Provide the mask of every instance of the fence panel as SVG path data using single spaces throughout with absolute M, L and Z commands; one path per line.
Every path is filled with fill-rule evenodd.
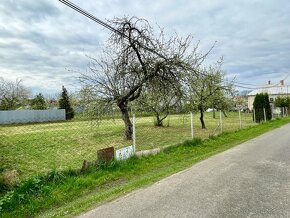
M 112 117 L 107 117 L 100 120 L 93 120 L 89 117 L 82 116 L 78 114 L 72 121 L 65 121 L 38 123 L 10 124 L 0 125 L 0 148 L 1 152 L 0 159 L 0 173 L 15 170 L 18 172 L 20 179 L 26 178 L 35 173 L 43 173 L 53 169 L 57 170 L 76 169 L 80 169 L 82 164 L 83 160 L 94 161 L 97 157 L 97 150 L 104 148 L 111 147 L 118 149 L 133 145 L 136 139 L 136 151 L 160 148 L 175 145 L 183 142 L 192 138 L 192 126 L 194 136 L 204 139 L 221 133 L 219 125 L 219 113 L 216 113 L 214 118 L 213 113 L 204 112 L 205 129 L 201 129 L 200 117 L 199 113 L 192 113 L 192 124 L 190 113 L 171 114 L 162 122 L 162 126 L 156 126 L 156 117 L 152 114 L 146 113 L 142 114 L 136 113 L 136 127 L 135 138 L 129 139 L 124 139 L 124 123 L 119 113 Z M 238 112 L 227 113 L 227 118 L 222 113 L 223 132 L 234 131 L 240 129 L 240 122 Z M 253 114 L 241 113 L 242 127 L 245 128 L 253 124 Z M 15 116 L 18 121 L 20 117 Z
M 191 133 L 190 114 L 172 114 L 174 115 L 169 115 L 162 121 L 162 125 L 157 125 L 156 120 L 154 116 L 136 117 L 136 150 L 145 150 L 152 149 L 160 147 L 165 147 L 177 144 L 192 138 Z
M 4 124 L 23 123 L 28 123 L 41 122 L 54 121 L 65 120 L 65 109 L 54 109 L 50 110 L 24 110 L 4 111 L 0 111 L 0 124 Z
M 17 170 L 20 179 L 26 178 L 36 173 L 43 173 L 52 170 L 80 169 L 84 160 L 93 161 L 97 160 L 97 150 L 109 147 L 113 147 L 116 149 L 132 145 L 132 140 L 124 140 L 124 124 L 121 118 L 115 119 L 104 119 L 100 121 L 92 120 L 78 120 L 38 123 L 0 125 L 0 170 L 5 171 Z

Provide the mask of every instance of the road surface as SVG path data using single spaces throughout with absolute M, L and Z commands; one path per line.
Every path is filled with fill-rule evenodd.
M 149 187 L 135 191 L 125 196 L 108 203 L 104 204 L 80 216 L 83 218 L 94 217 L 107 217 L 113 218 L 130 217 L 134 218 L 141 217 L 252 217 L 290 217 L 290 126 L 289 124 L 270 132 L 196 164 L 190 168 L 166 178 Z

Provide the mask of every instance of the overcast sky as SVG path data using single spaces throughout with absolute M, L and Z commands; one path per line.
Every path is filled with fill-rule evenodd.
M 217 40 L 217 44 L 208 60 L 215 62 L 220 56 L 224 57 L 224 68 L 229 78 L 236 77 L 236 82 L 261 85 L 266 84 L 269 79 L 275 84 L 288 75 L 290 71 L 290 0 L 181 0 L 177 1 L 169 0 L 150 0 L 144 1 L 134 0 L 97 0 L 72 0 L 72 2 L 103 20 L 126 16 L 135 16 L 146 19 L 151 23 L 164 27 L 168 35 L 176 32 L 183 37 L 191 33 L 196 41 L 201 40 L 201 48 L 205 51 Z M 12 80 L 19 78 L 23 80 L 24 85 L 30 87 L 35 92 L 54 93 L 60 91 L 62 85 L 66 85 L 69 90 L 77 89 L 77 71 L 85 71 L 89 61 L 86 55 L 96 55 L 109 36 L 109 32 L 56 0 L 0 0 L 0 77 Z

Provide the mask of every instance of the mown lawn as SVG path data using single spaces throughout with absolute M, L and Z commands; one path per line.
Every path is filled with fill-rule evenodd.
M 100 123 L 85 121 L 75 121 L 51 123 L 16 125 L 10 125 L 0 126 L 0 173 L 5 171 L 16 170 L 20 179 L 26 179 L 36 173 L 42 173 L 51 170 L 59 170 L 80 168 L 84 159 L 93 160 L 96 158 L 96 151 L 101 148 L 113 146 L 117 149 L 126 146 L 131 145 L 132 141 L 123 140 L 123 123 L 121 119 L 116 119 L 112 120 L 104 120 Z M 177 144 L 191 138 L 190 121 L 189 113 L 179 115 L 170 115 L 164 122 L 164 127 L 154 127 L 154 117 L 136 117 L 136 150 L 144 150 L 159 147 L 165 147 Z M 194 137 L 205 138 L 220 133 L 219 126 L 219 114 L 216 114 L 217 119 L 213 119 L 211 113 L 205 113 L 206 130 L 200 129 L 199 114 L 194 114 L 193 120 L 194 126 Z M 237 113 L 229 113 L 227 118 L 223 117 L 223 131 L 229 131 L 239 129 L 239 121 Z M 253 125 L 251 114 L 242 114 L 243 126 L 244 127 Z

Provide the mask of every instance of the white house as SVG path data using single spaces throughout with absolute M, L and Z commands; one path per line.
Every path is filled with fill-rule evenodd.
M 274 102 L 277 97 L 285 97 L 289 95 L 290 97 L 290 85 L 286 85 L 284 82 L 284 80 L 281 80 L 279 84 L 272 85 L 270 81 L 267 83 L 269 84 L 264 86 L 266 87 L 262 87 L 254 90 L 249 93 L 248 94 L 248 107 L 251 111 L 253 108 L 253 104 L 256 94 L 263 93 L 268 93 L 269 97 L 269 100 L 271 104 Z

